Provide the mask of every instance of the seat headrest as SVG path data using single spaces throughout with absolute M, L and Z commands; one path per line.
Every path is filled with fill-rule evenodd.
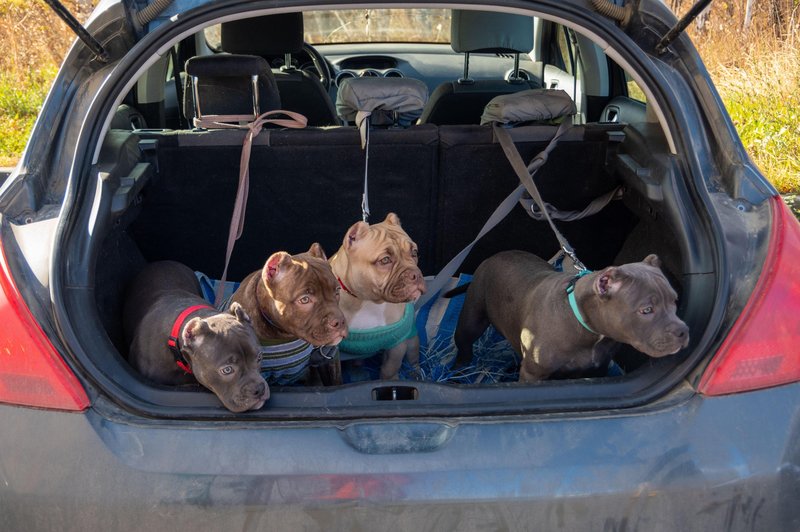
M 556 121 L 560 118 L 573 115 L 576 111 L 576 107 L 570 96 L 565 91 L 558 89 L 532 89 L 498 96 L 488 102 L 481 117 L 481 125 L 494 123 L 507 124 L 516 124 L 534 122 L 549 122 Z
M 451 20 L 451 46 L 456 53 L 474 52 L 492 52 L 529 53 L 533 48 L 533 17 L 506 13 L 468 10 L 453 10 Z
M 257 55 L 262 56 L 301 52 L 303 45 L 303 20 L 302 13 L 298 12 L 249 18 L 226 22 L 221 24 L 221 49 L 228 53 Z
M 211 56 L 198 56 L 190 58 L 185 65 L 185 72 L 189 77 L 184 95 L 184 111 L 186 118 L 194 117 L 194 97 L 192 87 L 192 78 L 197 78 L 200 109 L 203 115 L 251 114 L 254 112 L 252 75 L 257 77 L 259 112 L 281 109 L 281 102 L 275 78 L 265 58 L 250 55 L 216 54 Z
M 265 59 L 251 55 L 225 54 L 214 54 L 216 55 L 198 56 L 190 58 L 185 65 L 185 70 L 188 75 L 200 78 L 209 77 L 248 77 L 262 74 L 268 65 Z M 272 75 L 271 70 L 268 75 Z
M 427 85 L 419 80 L 408 78 L 349 78 L 342 81 L 337 94 L 336 107 L 337 113 L 344 121 L 353 122 L 358 112 L 372 113 L 372 125 L 381 125 L 392 124 L 396 115 L 397 125 L 406 126 L 410 125 L 420 116 L 428 98 Z

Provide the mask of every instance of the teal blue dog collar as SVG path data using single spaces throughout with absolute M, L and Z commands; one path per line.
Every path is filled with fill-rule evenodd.
M 576 299 L 574 295 L 574 288 L 577 280 L 586 275 L 593 273 L 589 270 L 582 270 L 570 280 L 566 288 L 569 303 L 575 317 L 583 327 L 594 334 L 598 334 L 588 326 L 581 313 L 578 307 Z

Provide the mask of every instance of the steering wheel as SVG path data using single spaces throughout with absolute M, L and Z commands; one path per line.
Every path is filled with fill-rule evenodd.
M 303 46 L 303 51 L 309 55 L 319 76 L 320 81 L 326 91 L 330 89 L 332 82 L 332 74 L 328 63 L 322 55 L 313 47 L 304 41 Z

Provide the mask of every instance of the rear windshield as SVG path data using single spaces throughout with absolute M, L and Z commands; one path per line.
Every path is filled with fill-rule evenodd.
M 360 9 L 356 10 L 317 11 L 304 13 L 305 40 L 312 44 L 337 43 L 400 42 L 417 43 L 450 43 L 450 10 L 441 9 Z
M 407 43 L 449 43 L 451 10 L 445 9 L 359 9 L 352 10 L 312 11 L 303 13 L 304 29 L 304 40 L 310 44 L 353 43 L 378 43 L 382 42 Z M 204 32 L 209 47 L 214 50 L 220 50 L 220 26 L 216 25 L 208 28 Z

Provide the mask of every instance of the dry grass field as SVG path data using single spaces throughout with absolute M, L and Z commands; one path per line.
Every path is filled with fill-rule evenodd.
M 40 106 L 61 61 L 74 38 L 74 34 L 58 18 L 43 1 L 36 0 L 0 0 L 0 50 L 4 50 L 0 57 L 0 132 L 0 166 L 14 165 L 23 148 Z M 85 20 L 92 3 L 84 1 L 65 1 L 64 5 Z
M 702 29 L 695 24 L 690 27 L 689 32 L 703 57 L 744 142 L 754 161 L 782 193 L 800 193 L 800 33 L 796 14 L 787 6 L 781 16 L 776 17 L 776 0 L 753 2 L 752 15 L 748 30 L 744 32 L 745 0 L 715 1 Z M 0 166 L 13 165 L 19 157 L 32 124 L 58 66 L 74 36 L 41 0 L 0 0 L 0 66 Z M 81 20 L 85 20 L 95 2 L 88 0 L 67 0 L 63 2 Z M 673 4 L 679 13 L 689 8 L 689 1 L 684 5 Z

